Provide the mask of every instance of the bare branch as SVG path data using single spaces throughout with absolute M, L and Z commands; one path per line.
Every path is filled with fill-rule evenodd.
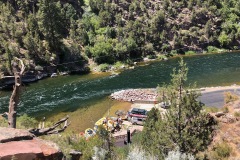
M 6 112 L 1 114 L 0 115 L 0 116 L 4 116 L 4 115 L 8 116 L 8 112 Z
M 34 129 L 30 129 L 29 132 L 30 132 L 36 136 L 39 136 L 51 134 L 56 134 L 64 131 L 64 130 L 71 124 L 66 121 L 69 119 L 69 116 L 68 116 L 64 118 L 55 123 L 53 126 L 46 128 L 40 129 L 42 128 Z M 65 125 L 61 128 L 59 129 L 55 129 L 62 124 L 63 122 L 64 124 Z

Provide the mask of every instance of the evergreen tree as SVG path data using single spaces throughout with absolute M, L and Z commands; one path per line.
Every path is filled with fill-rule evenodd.
M 187 79 L 187 75 L 188 69 L 182 59 L 179 64 L 179 70 L 174 69 L 172 76 L 172 84 L 166 87 L 159 89 L 159 93 L 162 101 L 164 102 L 169 101 L 171 106 L 165 111 L 167 112 L 161 114 L 155 113 L 154 119 L 149 115 L 144 128 L 143 133 L 143 137 L 151 137 L 141 142 L 149 152 L 153 152 L 162 158 L 170 151 L 175 149 L 178 147 L 181 152 L 186 153 L 196 153 L 200 151 L 204 150 L 211 141 L 211 135 L 214 128 L 215 121 L 208 114 L 203 111 L 203 104 L 197 100 L 199 94 L 195 91 L 191 89 L 186 89 L 184 85 Z M 152 113 L 157 111 L 151 111 Z M 151 135 L 153 136 L 146 136 Z
M 38 18 L 39 16 L 40 29 L 45 37 L 49 45 L 51 51 L 57 51 L 61 45 L 61 39 L 63 38 L 64 28 L 63 18 L 61 14 L 61 9 L 59 1 L 58 3 L 54 2 L 54 0 L 41 0 L 39 3 Z

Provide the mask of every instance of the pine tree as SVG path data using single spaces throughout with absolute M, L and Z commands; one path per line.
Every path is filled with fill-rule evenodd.
M 52 0 L 41 0 L 39 3 L 38 18 L 39 16 L 40 29 L 45 37 L 45 38 L 49 44 L 50 49 L 51 51 L 55 51 L 58 50 L 61 45 L 61 39 L 63 38 L 64 24 L 63 17 L 61 14 L 61 9 L 59 1 L 58 3 L 57 3 Z
M 172 76 L 172 83 L 168 86 L 163 88 L 159 88 L 159 94 L 163 102 L 169 101 L 171 106 L 167 109 L 165 113 L 159 114 L 158 118 L 155 118 L 156 122 L 152 123 L 153 119 L 150 115 L 146 122 L 143 132 L 143 137 L 151 137 L 142 142 L 146 149 L 150 152 L 154 151 L 158 156 L 163 158 L 168 152 L 177 148 L 177 146 L 182 153 L 196 153 L 199 151 L 204 150 L 211 140 L 211 135 L 214 129 L 215 122 L 212 117 L 203 111 L 203 103 L 199 102 L 197 99 L 199 95 L 195 90 L 191 89 L 186 89 L 185 84 L 187 77 L 188 69 L 182 59 L 181 59 L 178 70 L 174 69 Z M 152 136 L 146 136 L 148 135 L 154 135 Z

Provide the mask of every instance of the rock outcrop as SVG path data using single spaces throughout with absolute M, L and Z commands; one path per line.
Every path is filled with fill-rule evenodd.
M 112 98 L 118 100 L 132 102 L 137 102 L 135 101 L 142 102 L 150 102 L 154 103 L 157 99 L 157 94 L 156 89 L 129 89 L 127 90 L 123 90 L 116 92 L 115 92 L 112 94 L 111 95 Z
M 9 159 L 15 158 L 21 160 L 31 160 L 36 159 L 40 160 L 57 159 L 62 159 L 63 154 L 62 153 L 56 144 L 48 141 L 43 140 L 39 138 L 34 137 L 34 135 L 25 130 L 9 128 L 6 128 L 0 127 L 0 160 L 11 160 Z

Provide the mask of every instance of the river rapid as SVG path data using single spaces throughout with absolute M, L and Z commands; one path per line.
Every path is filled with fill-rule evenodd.
M 78 131 L 88 127 L 93 127 L 94 122 L 105 114 L 111 106 L 129 106 L 129 104 L 122 104 L 107 97 L 112 93 L 123 89 L 138 88 L 153 88 L 158 85 L 167 84 L 170 82 L 170 74 L 174 68 L 178 65 L 179 58 L 175 57 L 166 61 L 152 62 L 145 66 L 136 67 L 132 70 L 127 70 L 118 75 L 112 76 L 108 73 L 98 74 L 79 75 L 67 76 L 61 76 L 54 78 L 49 78 L 24 86 L 18 110 L 18 114 L 26 113 L 31 116 L 41 119 L 42 117 L 46 117 L 50 120 L 55 120 L 68 114 L 71 118 L 73 130 Z M 203 55 L 192 56 L 184 57 L 184 61 L 186 62 L 189 69 L 188 78 L 188 84 L 197 83 L 197 87 L 219 86 L 225 85 L 240 84 L 240 52 L 233 53 L 227 53 Z M 0 113 L 8 111 L 8 103 L 11 92 L 0 91 Z

